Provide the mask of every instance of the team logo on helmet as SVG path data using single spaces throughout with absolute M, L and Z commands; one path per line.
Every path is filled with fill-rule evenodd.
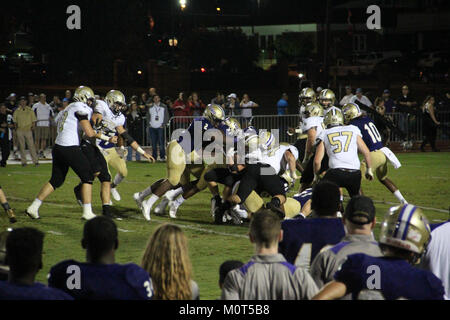
M 126 100 L 124 95 L 121 91 L 117 90 L 110 90 L 107 94 L 105 98 L 105 101 L 108 105 L 112 112 L 116 115 L 118 115 L 126 110 Z
M 360 116 L 361 116 L 361 111 L 359 107 L 359 106 L 354 103 L 347 103 L 342 109 L 342 110 L 344 114 L 345 123 L 349 123 L 352 120 Z
M 225 113 L 222 107 L 218 105 L 212 104 L 209 104 L 204 112 L 203 116 L 212 122 L 219 122 L 224 120 L 225 118 Z
M 90 100 L 95 101 L 95 97 L 94 93 L 92 89 L 86 86 L 79 86 L 75 91 L 73 98 L 76 101 L 82 102 L 86 104 L 87 104 L 88 100 Z
M 324 124 L 328 129 L 328 127 L 339 126 L 344 124 L 344 118 L 341 110 L 335 107 L 332 107 L 325 115 L 324 120 Z

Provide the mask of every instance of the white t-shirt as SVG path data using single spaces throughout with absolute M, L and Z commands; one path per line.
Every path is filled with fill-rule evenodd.
M 352 99 L 354 95 L 352 94 L 348 94 L 350 95 L 345 95 L 341 100 L 339 104 L 342 106 L 343 106 L 351 102 L 351 97 Z
M 317 141 L 318 137 L 323 130 L 324 130 L 323 117 L 310 117 L 303 120 L 303 127 L 302 129 L 304 133 L 305 133 L 312 128 L 316 127 L 316 139 Z
M 354 103 L 357 100 L 366 105 L 369 107 L 372 105 L 371 101 L 365 96 L 363 95 L 360 100 L 355 94 L 350 100 L 350 103 Z
M 165 110 L 160 104 L 158 105 L 154 104 L 149 108 L 150 120 L 150 126 L 153 128 L 160 128 L 163 124 L 164 120 Z
M 284 145 L 280 145 L 276 150 L 263 155 L 260 161 L 259 160 L 260 163 L 269 164 L 275 171 L 277 175 L 280 171 L 281 167 L 281 162 L 283 158 L 285 152 L 290 149 L 289 146 Z
M 55 142 L 55 144 L 62 146 L 79 146 L 79 141 L 80 141 L 78 132 L 79 130 L 79 120 L 76 115 L 87 115 L 89 121 L 91 117 L 93 112 L 92 108 L 81 102 L 74 102 L 69 105 L 65 110 L 61 112 L 61 116 L 58 117 L 57 126 L 57 136 Z
M 50 125 L 50 117 L 53 116 L 53 111 L 49 104 L 45 103 L 44 105 L 40 102 L 33 104 L 32 110 L 35 111 L 37 120 L 36 126 L 39 127 L 49 127 Z
M 431 232 L 431 240 L 427 247 L 427 251 L 423 259 L 422 266 L 426 269 L 430 271 L 442 281 L 445 291 L 445 299 L 450 301 L 450 222 L 446 222 L 435 229 Z
M 324 142 L 325 149 L 329 159 L 329 167 L 332 169 L 340 168 L 345 169 L 360 170 L 360 162 L 358 156 L 357 136 L 363 137 L 358 127 L 351 125 L 347 126 L 337 126 L 323 130 L 318 137 L 318 139 Z
M 120 126 L 124 126 L 126 121 L 125 117 L 121 112 L 119 115 L 115 115 L 111 110 L 105 101 L 101 100 L 96 100 L 96 106 L 94 111 L 102 115 L 102 120 L 104 128 L 102 133 L 108 136 L 112 136 L 117 135 L 116 127 Z M 98 139 L 96 139 L 97 146 L 101 149 L 109 149 L 115 147 L 115 144 L 111 143 Z
M 248 101 L 250 102 L 244 103 L 241 106 L 241 116 L 247 118 L 253 117 L 252 116 L 252 107 L 256 104 L 252 101 Z

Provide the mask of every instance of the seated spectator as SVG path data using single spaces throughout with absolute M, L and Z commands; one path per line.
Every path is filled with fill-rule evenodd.
M 116 224 L 110 218 L 99 216 L 86 222 L 84 226 L 82 246 L 86 251 L 86 262 L 84 263 L 73 260 L 67 260 L 59 263 L 50 269 L 48 280 L 49 287 L 57 288 L 67 293 L 77 300 L 148 300 L 152 298 L 152 281 L 147 272 L 135 264 L 131 263 L 122 265 L 115 263 L 115 252 L 118 248 L 118 237 Z
M 229 260 L 224 262 L 220 265 L 219 272 L 219 286 L 222 290 L 225 279 L 229 272 L 235 269 L 237 269 L 243 266 L 244 264 L 243 262 L 235 260 Z
M 357 88 L 356 91 L 356 95 L 355 95 L 350 99 L 350 103 L 355 103 L 359 105 L 361 104 L 367 107 L 372 107 L 372 103 L 364 94 L 363 96 L 363 92 L 361 88 Z
M 351 86 L 345 86 L 346 94 L 341 100 L 339 103 L 339 104 L 341 107 L 349 103 L 350 103 L 350 99 L 355 95 L 353 95 Z
M 279 247 L 279 252 L 285 256 L 288 262 L 309 270 L 311 263 L 319 252 L 326 246 L 338 244 L 345 235 L 345 230 L 341 219 L 336 218 L 340 205 L 340 192 L 337 185 L 328 181 L 322 181 L 313 188 L 311 207 L 313 211 L 306 219 L 299 218 L 286 220 L 282 222 L 283 235 L 283 239 Z
M 356 253 L 363 253 L 371 256 L 380 257 L 382 254 L 372 232 L 376 224 L 376 219 L 375 208 L 373 202 L 370 198 L 363 196 L 357 196 L 352 198 L 347 205 L 343 219 L 346 230 L 346 235 L 339 243 L 325 251 L 322 250 L 315 258 L 311 266 L 311 275 L 320 289 L 327 283 L 333 280 L 333 276 L 340 266 L 345 260 L 348 255 Z
M 156 229 L 149 240 L 143 256 L 141 265 L 151 276 L 153 282 L 154 296 L 154 300 L 199 300 L 199 292 L 198 285 L 192 279 L 192 266 L 190 260 L 188 251 L 187 240 L 181 228 L 172 224 L 164 224 Z
M 206 107 L 206 106 L 198 96 L 199 95 L 195 92 L 194 91 L 191 95 L 191 100 L 189 103 L 189 107 L 192 111 L 193 112 L 192 115 L 195 116 L 201 116 Z
M 249 237 L 251 242 L 255 247 L 255 253 L 250 262 L 238 269 L 230 271 L 226 277 L 222 290 L 222 300 L 304 300 L 309 299 L 316 294 L 318 290 L 316 285 L 308 272 L 304 269 L 295 266 L 286 261 L 282 254 L 278 253 L 278 243 L 283 239 L 283 232 L 281 229 L 281 222 L 277 215 L 272 211 L 267 209 L 263 209 L 255 213 L 250 223 Z
M 57 289 L 48 287 L 38 282 L 35 282 L 36 275 L 42 267 L 42 255 L 44 234 L 38 230 L 33 228 L 18 228 L 10 232 L 6 240 L 6 262 L 9 267 L 9 272 L 8 281 L 0 281 L 0 300 L 73 300 L 69 295 Z
M 334 276 L 334 280 L 325 285 L 313 300 L 331 300 L 341 298 L 347 294 L 351 294 L 354 300 L 396 300 L 400 299 L 417 300 L 443 300 L 445 292 L 441 280 L 429 271 L 420 269 L 413 266 L 419 261 L 430 239 L 430 228 L 426 218 L 423 214 L 421 209 L 409 204 L 391 208 L 383 221 L 380 233 L 379 246 L 384 256 L 378 257 L 373 257 L 362 253 L 350 254 Z
M 187 98 L 184 92 L 180 92 L 177 101 L 176 99 L 172 106 L 173 114 L 176 117 L 181 117 L 176 119 L 175 120 L 175 128 L 185 128 L 185 126 L 192 120 L 188 117 L 191 116 L 191 112 L 190 108 L 188 104 Z
M 384 101 L 385 111 L 387 113 L 391 113 L 396 112 L 396 106 L 394 101 L 390 96 L 390 91 L 387 89 L 386 88 L 383 92 L 382 99 Z
M 284 115 L 288 113 L 288 97 L 287 93 L 283 93 L 280 99 L 277 103 L 277 114 L 280 115 Z

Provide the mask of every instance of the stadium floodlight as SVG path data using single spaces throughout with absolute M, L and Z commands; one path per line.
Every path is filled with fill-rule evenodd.
M 184 10 L 186 7 L 187 0 L 179 0 L 179 3 L 182 10 Z
M 303 73 L 299 73 L 298 76 L 301 80 L 304 76 L 304 74 Z

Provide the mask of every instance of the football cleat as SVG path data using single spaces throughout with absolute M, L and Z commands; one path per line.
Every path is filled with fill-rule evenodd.
M 138 192 L 136 193 L 134 193 L 133 197 L 138 207 L 138 208 L 142 210 L 142 204 L 143 202 L 140 196 L 140 193 Z
M 238 211 L 233 208 L 227 211 L 227 212 L 230 217 L 231 217 L 231 221 L 234 225 L 238 225 L 242 224 L 242 222 L 241 217 Z
M 155 207 L 154 212 L 156 215 L 160 215 L 160 216 L 164 215 L 165 211 L 166 208 L 169 203 L 169 201 L 164 195 L 163 197 L 159 204 Z
M 35 208 L 30 205 L 26 210 L 26 214 L 32 219 L 37 219 L 41 218 L 39 216 L 38 209 Z
M 7 213 L 10 223 L 14 223 L 18 221 L 17 220 L 15 216 L 15 214 L 13 210 L 14 209 L 9 209 L 8 208 Z
M 214 223 L 219 225 L 224 223 L 225 221 L 226 223 L 226 218 L 224 222 L 224 215 L 225 213 L 222 207 L 219 206 L 218 208 L 217 206 L 214 212 Z
M 110 190 L 111 194 L 115 201 L 120 201 L 121 199 L 120 195 L 117 190 L 116 188 L 111 188 Z
M 169 214 L 170 218 L 176 219 L 177 218 L 176 213 L 177 215 L 177 211 L 180 205 L 176 202 L 174 201 L 170 201 L 168 205 L 169 207 Z

